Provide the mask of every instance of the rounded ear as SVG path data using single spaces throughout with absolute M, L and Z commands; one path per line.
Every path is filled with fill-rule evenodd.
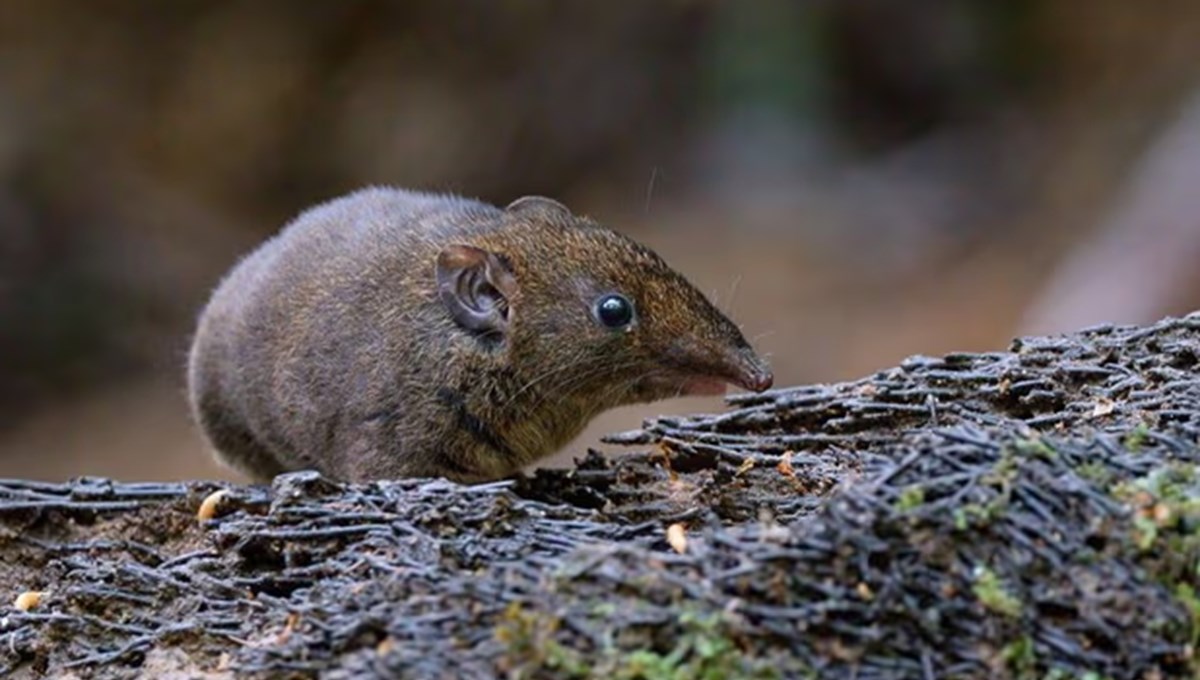
M 509 267 L 494 253 L 473 246 L 457 244 L 448 246 L 439 253 L 436 266 L 436 279 L 440 299 L 456 323 L 468 330 L 488 335 L 505 333 L 508 328 L 511 297 L 517 292 L 517 282 Z
M 568 220 L 574 217 L 573 213 L 563 204 L 553 199 L 540 196 L 527 196 L 516 199 L 505 208 L 506 212 L 517 214 L 523 213 L 532 214 L 538 214 L 548 217 Z

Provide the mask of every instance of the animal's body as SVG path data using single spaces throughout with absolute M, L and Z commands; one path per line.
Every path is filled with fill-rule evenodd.
M 343 480 L 439 475 L 466 483 L 501 478 L 563 446 L 597 413 L 615 406 L 684 394 L 722 392 L 727 381 L 760 390 L 770 386 L 771 374 L 734 325 L 653 251 L 571 212 L 551 199 L 526 197 L 503 209 L 458 197 L 375 187 L 311 208 L 236 265 L 221 283 L 202 313 L 189 358 L 189 395 L 194 415 L 221 460 L 261 481 L 285 471 L 310 468 Z

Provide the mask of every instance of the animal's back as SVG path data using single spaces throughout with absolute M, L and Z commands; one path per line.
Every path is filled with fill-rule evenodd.
M 413 330 L 430 327 L 422 321 L 437 313 L 431 280 L 435 255 L 449 239 L 491 229 L 497 208 L 462 198 L 372 187 L 310 209 L 245 258 L 225 277 L 202 314 L 189 359 L 189 395 L 194 413 L 222 460 L 257 478 L 267 478 L 285 470 L 281 459 L 320 468 L 321 449 L 337 446 L 338 420 L 362 415 L 382 387 L 400 376 L 378 374 L 389 369 L 381 357 L 402 355 L 432 338 L 415 336 Z

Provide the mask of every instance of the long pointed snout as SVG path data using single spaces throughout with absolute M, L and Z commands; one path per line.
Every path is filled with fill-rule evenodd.
M 725 362 L 725 369 L 722 376 L 732 383 L 751 391 L 760 392 L 767 390 L 773 385 L 773 374 L 768 365 L 749 348 L 744 348 L 731 353 Z
M 689 292 L 696 298 L 691 307 L 708 313 L 699 315 L 688 326 L 669 329 L 673 335 L 659 351 L 658 358 L 666 368 L 674 369 L 677 378 L 683 378 L 683 394 L 700 395 L 718 395 L 724 393 L 730 384 L 755 392 L 762 392 L 772 387 L 775 378 L 768 364 L 759 356 L 745 339 L 739 328 L 709 303 L 697 290 L 687 288 L 682 291 L 684 298 Z
M 677 366 L 692 378 L 686 382 L 685 393 L 697 395 L 723 394 L 727 383 L 755 392 L 761 392 L 770 388 L 773 383 L 773 374 L 769 367 L 749 346 L 742 345 L 719 349 L 690 347 L 686 349 L 679 347 L 673 354 L 677 359 Z

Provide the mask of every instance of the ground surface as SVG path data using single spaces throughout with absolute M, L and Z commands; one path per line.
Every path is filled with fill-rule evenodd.
M 637 452 L 612 462 L 593 455 L 570 470 L 543 471 L 519 480 L 466 488 L 427 479 L 344 487 L 304 473 L 282 477 L 269 489 L 211 483 L 130 485 L 88 478 L 63 485 L 0 479 L 0 595 L 44 590 L 37 606 L 0 615 L 0 674 L 99 677 L 291 676 L 720 678 L 725 677 L 1169 677 L 1194 675 L 1200 583 L 1200 314 L 1143 328 L 1101 328 L 1062 338 L 1026 338 L 1004 352 L 913 359 L 858 382 L 795 388 L 736 398 L 730 410 L 716 415 L 661 418 L 615 438 Z M 219 488 L 227 489 L 210 521 L 196 521 L 201 501 Z

